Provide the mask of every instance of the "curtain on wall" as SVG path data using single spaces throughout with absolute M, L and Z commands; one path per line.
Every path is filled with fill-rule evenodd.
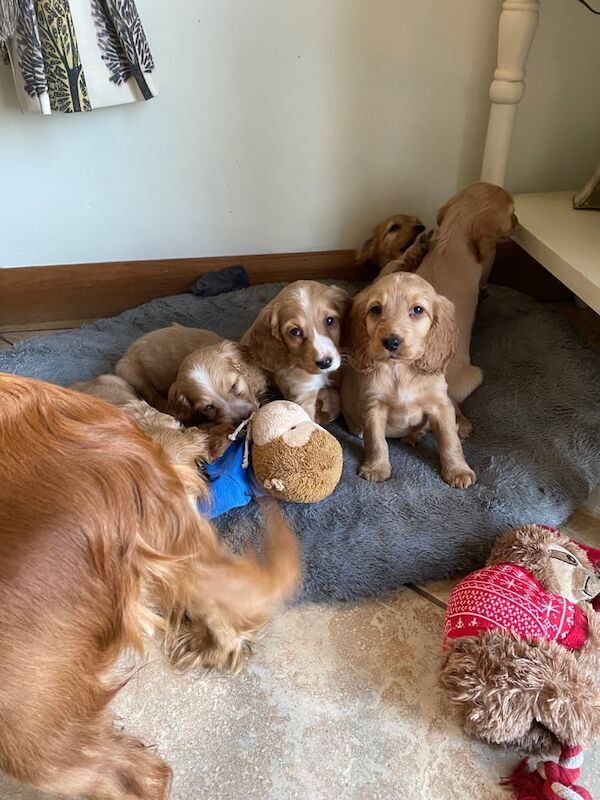
M 23 0 L 15 35 L 7 41 L 7 56 L 13 70 L 17 94 L 24 110 L 43 113 L 91 111 L 96 108 L 149 99 L 156 95 L 153 59 L 134 0 Z

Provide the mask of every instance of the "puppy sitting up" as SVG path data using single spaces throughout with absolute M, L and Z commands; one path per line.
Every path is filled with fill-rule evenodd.
M 210 421 L 230 424 L 234 427 L 257 409 L 267 386 L 266 376 L 257 364 L 252 361 L 247 350 L 235 342 L 223 339 L 210 331 L 175 325 L 153 331 L 134 342 L 116 366 L 116 373 L 125 380 L 152 406 L 174 416 L 186 425 Z
M 241 341 L 249 348 L 257 362 L 269 375 L 284 399 L 295 402 L 302 406 L 312 419 L 322 423 L 330 422 L 339 415 L 338 371 L 341 363 L 339 347 L 342 320 L 350 299 L 343 289 L 309 280 L 300 280 L 286 286 L 260 313 Z
M 400 437 L 414 443 L 430 426 L 438 443 L 443 480 L 455 488 L 466 488 L 476 481 L 475 475 L 466 462 L 458 434 L 454 406 L 449 397 L 444 371 L 456 347 L 456 330 L 452 303 L 437 293 L 427 281 L 412 273 L 394 273 L 380 278 L 354 298 L 349 323 L 349 365 L 342 367 L 341 398 L 342 410 L 350 431 L 355 435 L 364 437 L 364 457 L 358 473 L 365 480 L 382 481 L 391 476 L 387 437 Z

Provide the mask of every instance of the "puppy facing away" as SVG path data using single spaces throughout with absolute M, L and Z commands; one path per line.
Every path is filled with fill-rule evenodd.
M 195 504 L 197 497 L 206 497 L 206 484 L 197 467 L 205 463 L 211 463 L 223 453 L 231 443 L 227 436 L 231 431 L 231 426 L 204 426 L 200 429 L 195 427 L 186 428 L 172 416 L 158 411 L 140 398 L 129 384 L 119 376 L 106 374 L 92 380 L 72 385 L 71 389 L 99 398 L 122 409 L 137 425 L 143 432 L 159 445 L 170 460 L 181 480 L 192 503 Z
M 342 367 L 341 394 L 342 410 L 351 433 L 364 438 L 364 455 L 359 471 L 360 477 L 373 481 L 383 481 L 391 476 L 387 437 L 399 437 L 413 444 L 430 426 L 438 444 L 443 479 L 454 488 L 466 488 L 475 482 L 475 475 L 466 462 L 457 430 L 454 405 L 449 397 L 444 371 L 454 352 L 456 335 L 452 303 L 435 291 L 428 282 L 413 273 L 396 273 L 379 278 L 354 298 L 349 321 L 349 364 Z
M 258 408 L 261 397 L 266 392 L 267 380 L 261 368 L 250 359 L 248 351 L 235 342 L 223 339 L 213 332 L 175 325 L 156 330 L 135 341 L 116 365 L 116 373 L 134 387 L 143 399 L 156 408 L 174 416 L 185 424 L 195 424 L 206 421 L 228 423 L 234 427 Z
M 286 286 L 260 313 L 241 341 L 252 353 L 257 362 L 269 375 L 284 399 L 299 403 L 314 421 L 327 422 L 336 418 L 339 412 L 339 397 L 336 374 L 341 364 L 339 349 L 341 323 L 346 309 L 350 302 L 347 294 L 343 289 L 309 280 L 300 280 Z
M 424 231 L 425 227 L 417 217 L 399 214 L 390 217 L 374 227 L 371 235 L 356 252 L 356 264 L 362 265 L 368 262 L 374 263 L 381 268 L 385 267 L 387 263 L 400 257 L 415 240 L 420 233 Z
M 424 256 L 417 273 L 432 284 L 436 291 L 451 300 L 454 305 L 458 336 L 456 353 L 448 367 L 447 376 L 450 396 L 457 402 L 463 402 L 483 381 L 483 371 L 470 363 L 470 340 L 479 294 L 484 263 L 493 251 L 497 243 L 507 239 L 515 232 L 518 224 L 511 195 L 500 187 L 482 182 L 469 185 L 449 200 L 439 211 L 437 217 L 438 228 L 428 252 Z
M 27 378 L 0 375 L 0 700 L 0 768 L 17 779 L 43 791 L 88 800 L 168 800 L 171 770 L 153 749 L 115 727 L 108 705 L 124 683 L 111 673 L 116 659 L 128 647 L 143 653 L 153 632 L 160 640 L 166 657 L 176 666 L 233 666 L 240 660 L 244 640 L 268 620 L 276 607 L 296 590 L 299 574 L 297 543 L 275 506 L 268 515 L 264 555 L 233 555 L 223 547 L 211 525 L 190 507 L 179 477 L 161 449 L 147 437 L 121 411 L 95 398 Z

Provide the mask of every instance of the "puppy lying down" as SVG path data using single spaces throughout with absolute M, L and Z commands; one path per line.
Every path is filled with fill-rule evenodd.
M 174 325 L 150 332 L 134 342 L 117 364 L 116 373 L 125 380 L 153 407 L 170 414 L 187 424 L 197 424 L 205 421 L 228 423 L 234 427 L 258 408 L 261 397 L 266 391 L 267 381 L 263 372 L 251 358 L 247 350 L 235 342 L 223 339 L 211 331 Z
M 230 426 L 208 426 L 201 428 L 194 427 L 186 428 L 174 417 L 157 410 L 144 401 L 125 380 L 115 375 L 106 374 L 89 381 L 75 384 L 69 388 L 96 397 L 122 409 L 150 439 L 159 444 L 176 470 L 194 506 L 198 497 L 205 497 L 207 493 L 205 482 L 198 467 L 205 463 L 211 463 L 221 455 L 230 444 L 228 437 Z

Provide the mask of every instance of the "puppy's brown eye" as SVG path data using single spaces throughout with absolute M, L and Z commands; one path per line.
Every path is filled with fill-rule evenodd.
M 230 391 L 233 395 L 237 396 L 240 394 L 240 390 L 239 386 L 236 381 L 232 386 Z
M 374 304 L 369 310 L 370 313 L 374 315 L 381 315 L 383 310 L 381 305 L 379 304 Z
M 290 335 L 294 337 L 298 337 L 302 336 L 302 332 L 300 328 L 295 327 L 289 330 Z
M 395 232 L 399 230 L 401 226 L 397 223 L 393 223 L 388 229 L 388 233 L 393 232 Z
M 204 406 L 203 411 L 206 412 L 210 412 L 214 410 L 215 410 L 215 406 L 212 404 L 208 404 Z
M 411 309 L 410 313 L 410 317 L 417 317 L 422 315 L 424 311 L 423 307 L 419 306 L 420 305 L 416 305 Z
M 335 325 L 336 319 L 333 317 L 327 317 L 325 321 L 326 328 L 327 327 L 332 327 Z

